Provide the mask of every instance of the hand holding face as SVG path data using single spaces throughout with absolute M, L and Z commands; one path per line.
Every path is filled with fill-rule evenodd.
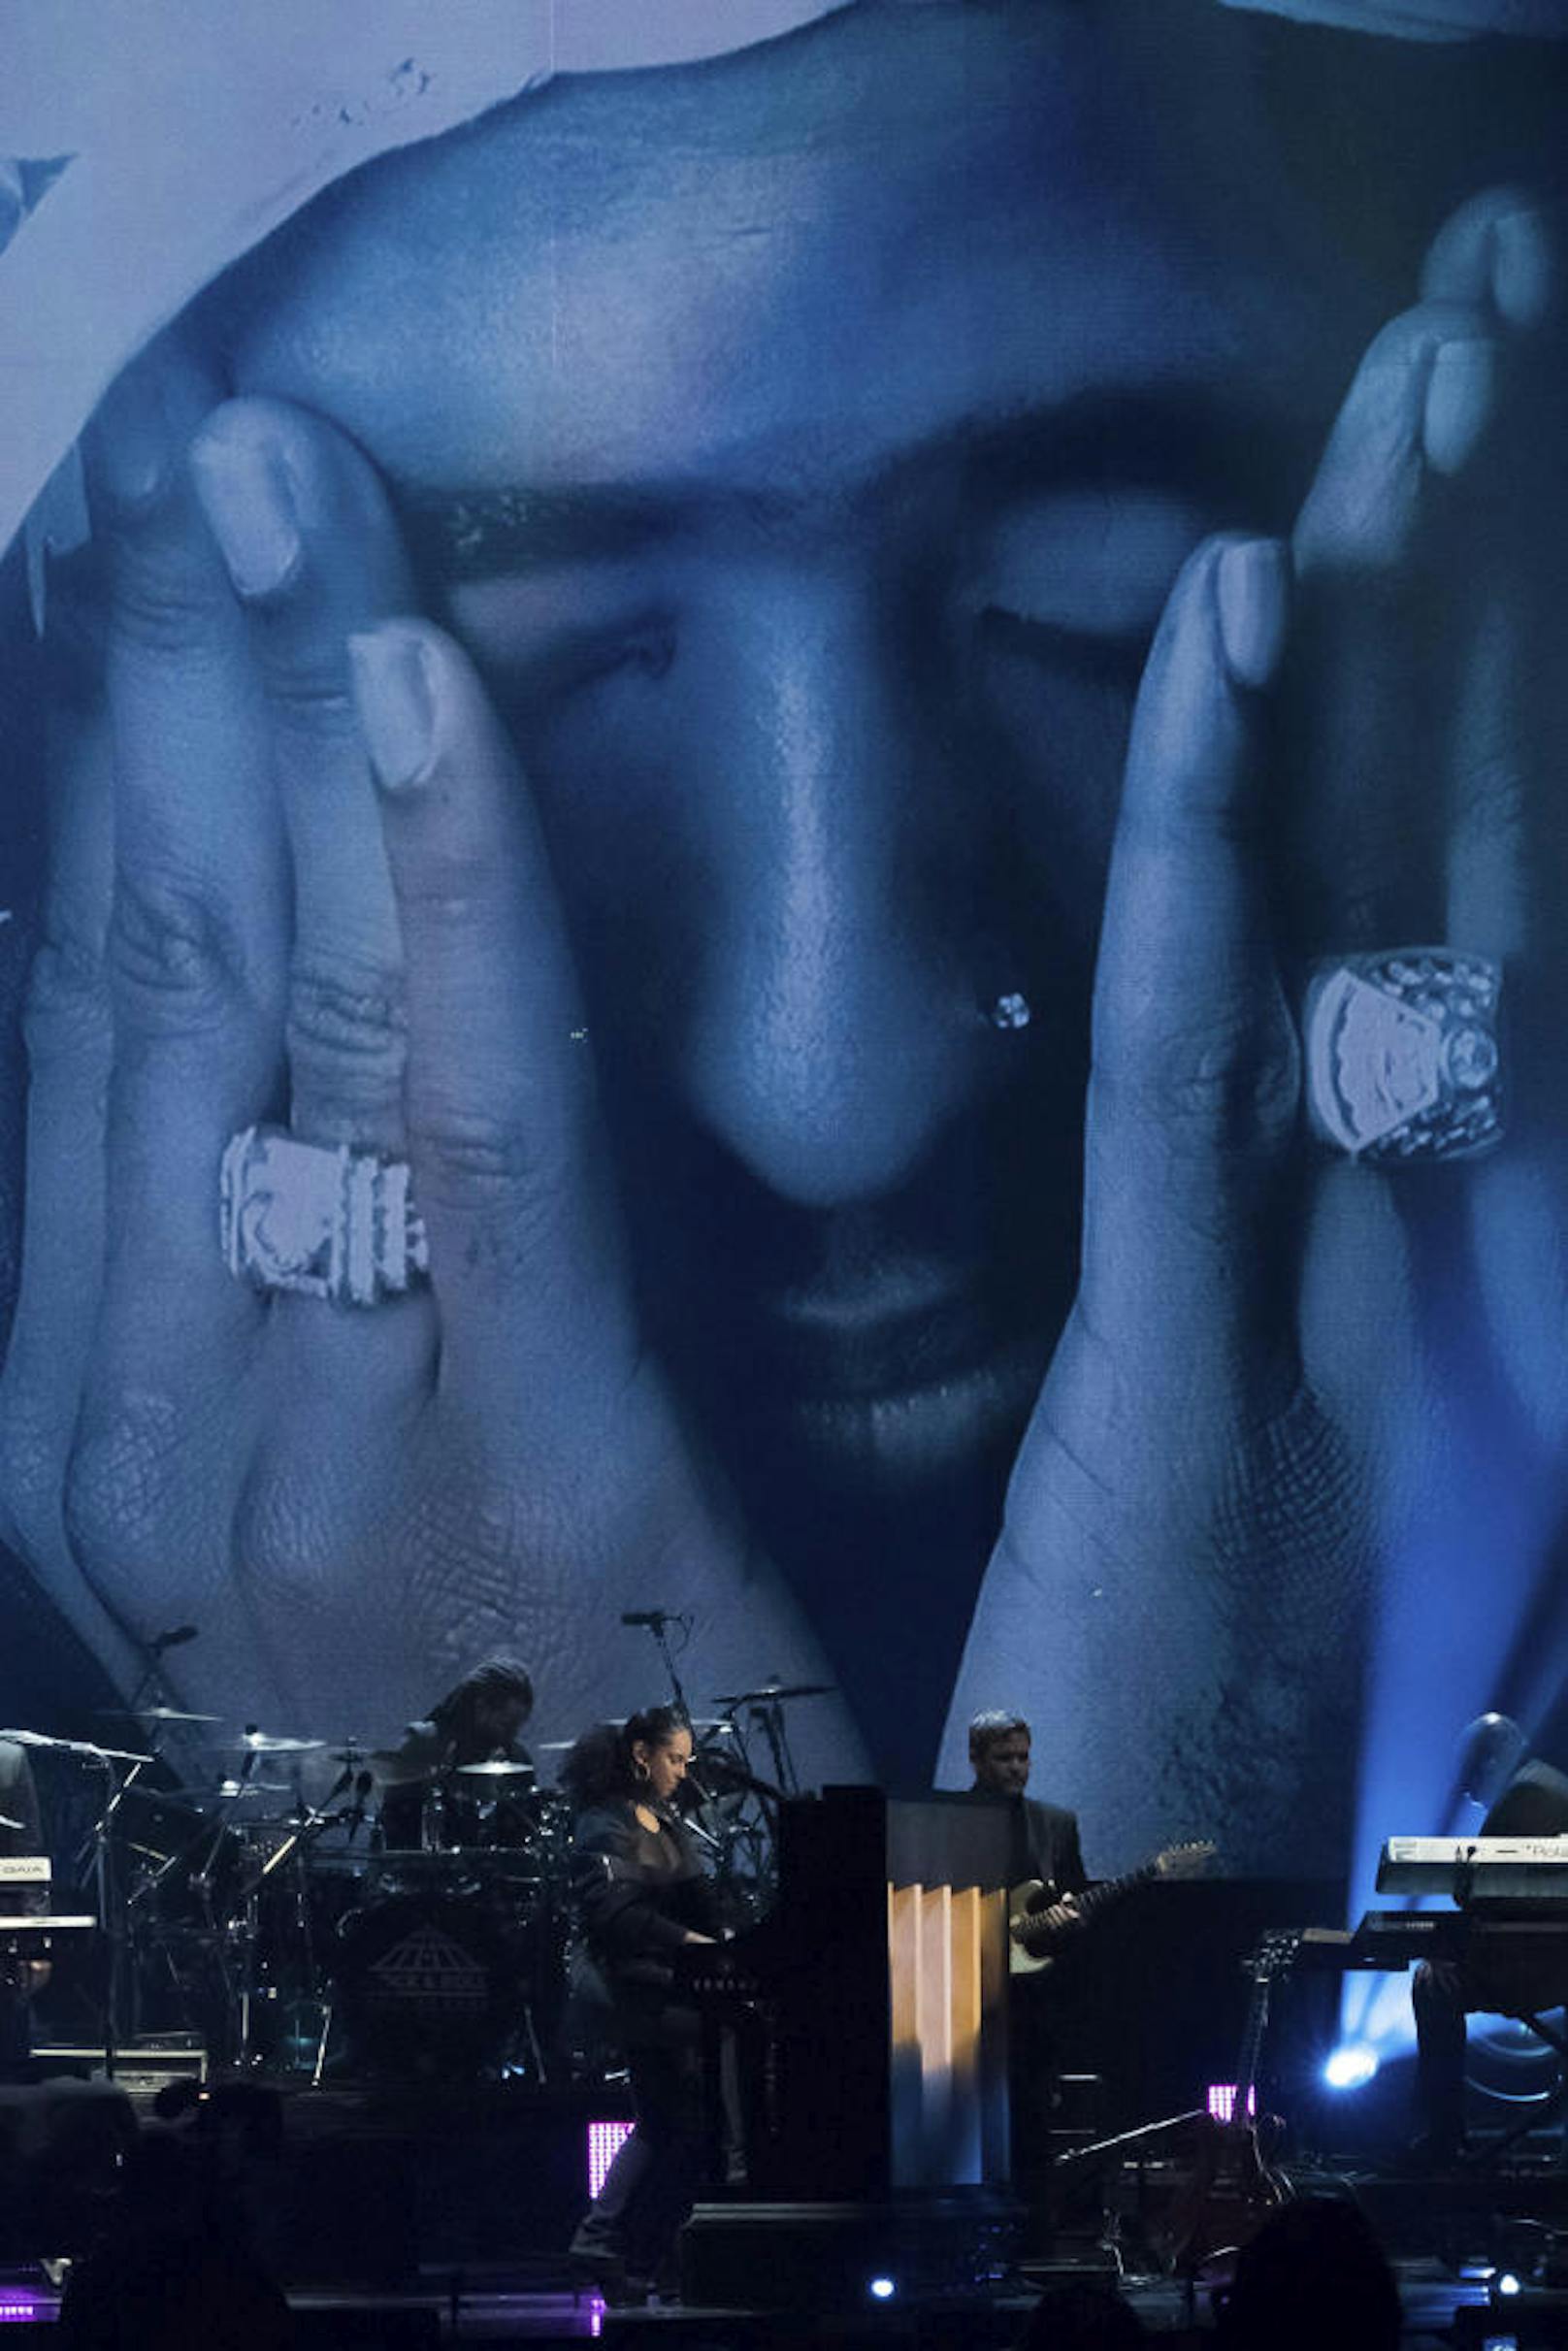
M 1086 1805 L 1096 1854 L 1200 1828 L 1223 1837 L 1235 1867 L 1335 1868 L 1346 1849 L 1374 1631 L 1406 1606 L 1405 1558 L 1444 1554 L 1413 1534 L 1442 1517 L 1451 1573 L 1421 1591 L 1416 1621 L 1440 1613 L 1484 1678 L 1498 1662 L 1482 1630 L 1516 1616 L 1539 1568 L 1547 1526 L 1496 1528 L 1499 1434 L 1540 1493 L 1539 1440 L 1563 1453 L 1561 1084 L 1541 1023 L 1565 1001 L 1559 921 L 1565 846 L 1552 771 L 1565 715 L 1549 633 L 1560 625 L 1564 455 L 1549 314 L 1552 238 L 1522 197 L 1505 192 L 1467 205 L 1435 241 L 1420 303 L 1378 335 L 1351 385 L 1290 541 L 1210 540 L 1188 561 L 1167 604 L 1138 697 L 1099 953 L 1087 1141 L 1084 1260 L 1075 1307 L 1026 1441 L 960 1682 L 953 1724 L 1002 1687 L 1033 1722 L 1039 1784 Z M 1511 1136 L 1495 1160 L 1392 1176 L 1308 1154 L 1294 1005 L 1312 957 L 1441 941 L 1506 959 L 1519 1077 Z M 1469 1432 L 1483 1382 L 1490 1392 L 1489 1474 Z M 1016 1666 L 1025 1625 L 1034 1630 L 1038 1692 Z
M 194 363 L 167 347 L 142 361 L 100 422 L 93 463 L 98 571 L 85 596 L 103 665 L 82 664 L 56 728 L 56 859 L 31 1023 L 30 1219 L 24 1283 L 5 1382 L 4 1498 L 22 1544 L 76 1624 L 111 1655 L 185 1617 L 201 1625 L 201 1647 L 181 1653 L 203 1705 L 294 1725 L 396 1721 L 493 1646 L 527 1649 L 552 1723 L 603 1714 L 645 1661 L 631 1642 L 617 1671 L 604 1629 L 652 1597 L 695 1615 L 706 1672 L 749 1680 L 758 1644 L 795 1679 L 823 1679 L 822 1662 L 690 1451 L 631 1307 L 588 1043 L 543 844 L 513 755 L 458 648 L 421 619 L 379 483 L 353 446 L 318 420 L 274 402 L 218 406 Z M 261 1291 L 229 1274 L 217 1245 L 218 1162 L 231 1133 L 269 1119 L 310 1143 L 407 1160 L 429 1241 L 431 1283 L 366 1310 Z

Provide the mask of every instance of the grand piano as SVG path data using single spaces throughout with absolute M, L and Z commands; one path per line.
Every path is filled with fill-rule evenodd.
M 688 1946 L 682 1979 L 712 2026 L 733 2036 L 739 2062 L 746 2184 L 755 2195 L 859 2198 L 897 2190 L 1006 2184 L 1008 2166 L 1006 2004 L 1009 1824 L 1006 1809 L 955 1796 L 901 1802 L 871 1788 L 841 1787 L 787 1801 L 779 1821 L 779 1902 L 768 1920 L 722 1946 Z
M 842 1787 L 786 1801 L 779 1821 L 780 1900 L 768 1920 L 721 1946 L 688 1946 L 679 1975 L 705 2018 L 710 2099 L 729 2194 L 696 2208 L 683 2248 L 683 2286 L 700 2300 L 753 2299 L 770 2278 L 781 2300 L 864 2292 L 870 2270 L 930 2287 L 973 2285 L 995 2265 L 1010 2223 L 1006 2017 L 1009 1809 L 949 1795 L 903 1803 L 871 1788 Z

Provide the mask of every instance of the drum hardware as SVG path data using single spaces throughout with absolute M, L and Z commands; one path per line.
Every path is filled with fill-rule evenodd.
M 128 1706 L 95 1709 L 97 1718 L 130 1719 L 145 1723 L 213 1723 L 223 1718 L 214 1714 L 190 1712 L 164 1705 Z
M 194 1805 L 228 1804 L 263 1796 L 289 1796 L 294 1792 L 287 1781 L 228 1779 L 214 1784 L 180 1786 L 167 1792 L 172 1798 Z
M 786 1685 L 774 1682 L 744 1691 L 730 1697 L 718 1697 L 714 1702 L 722 1706 L 732 1714 L 743 1705 L 768 1705 L 835 1692 L 837 1685 L 824 1684 Z
M 139 1773 L 155 1759 L 150 1755 L 22 1730 L 0 1730 L 0 1738 L 16 1745 L 58 1754 L 104 1773 L 104 1802 L 93 1826 L 90 1842 L 95 1922 L 101 1930 L 104 1958 L 99 2011 L 103 2029 L 104 2067 L 106 2077 L 113 2079 L 119 2038 L 126 1960 L 123 1917 L 114 1878 L 111 1839 L 113 1826 L 123 1798 Z
M 329 1829 L 343 1828 L 350 1840 L 363 1824 L 373 1777 L 346 1764 L 323 1804 L 314 1807 L 301 1801 L 289 1823 L 258 1821 L 243 1824 L 243 1834 L 251 1848 L 250 1868 L 239 1886 L 229 1928 L 238 1951 L 240 1990 L 233 2041 L 237 2065 L 250 2069 L 265 2053 L 258 2048 L 257 2026 L 264 2004 L 278 2017 L 299 2017 L 313 2009 L 316 2018 L 308 2054 L 313 2081 L 321 2078 L 333 2020 L 316 1931 L 318 1913 L 327 1907 L 313 1864 L 319 1841 Z M 282 1825 L 288 1829 L 262 1856 L 268 1831 Z M 322 1872 L 321 1887 L 332 1884 L 335 1873 Z M 349 1804 L 335 1809 L 345 1794 Z M 324 1741 L 307 1744 L 319 1750 Z
M 327 1746 L 324 1740 L 267 1734 L 250 1725 L 241 1741 L 224 1743 L 221 1751 L 234 1752 L 253 1756 L 294 1754 L 323 1751 Z
M 800 1790 L 789 1744 L 784 1709 L 790 1701 L 834 1693 L 836 1684 L 784 1684 L 775 1681 L 717 1701 L 733 1717 L 741 1708 L 749 1708 L 754 1726 L 766 1740 L 772 1765 L 772 1778 L 779 1791 L 792 1796 Z M 741 1761 L 750 1770 L 744 1740 L 739 1740 Z

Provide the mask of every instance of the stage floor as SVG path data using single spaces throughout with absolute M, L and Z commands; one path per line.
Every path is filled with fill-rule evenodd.
M 613 2127 L 615 2101 L 601 2089 L 539 2093 L 504 2086 L 448 2093 L 306 2091 L 247 2081 L 239 2113 L 265 2130 L 235 2179 L 247 2240 L 297 2314 L 299 2350 L 422 2351 L 440 2343 L 568 2344 L 590 2340 L 709 2347 L 767 2345 L 921 2346 L 923 2351 L 1008 2351 L 1042 2285 L 1060 2276 L 1117 2276 L 1153 2341 L 1200 2343 L 1213 2330 L 1209 2300 L 1166 2279 L 1138 2276 L 1141 2182 L 1101 2180 L 1057 2235 L 990 2294 L 940 2305 L 914 2297 L 789 2314 L 658 2305 L 616 2311 L 571 2290 L 567 2244 L 586 2203 L 595 2134 Z M 1409 2350 L 1568 2347 L 1568 2169 L 1542 2160 L 1419 2179 L 1390 2167 L 1297 2165 L 1288 2174 L 1295 2194 L 1347 2196 L 1358 2205 L 1398 2272 Z M 59 2299 L 34 2265 L 32 2237 L 0 2247 L 0 2348 L 51 2336 Z M 765 2264 L 737 2271 L 759 2301 L 780 2299 Z M 801 2239 L 783 2228 L 766 2256 L 780 2270 Z M 1525 2290 L 1508 2303 L 1497 2299 L 1497 2279 L 1511 2271 Z M 761 2208 L 771 2238 L 778 2207 Z M 722 2210 L 720 2238 L 738 2214 Z
M 301 2351 L 406 2351 L 456 2343 L 541 2347 L 596 2340 L 629 2345 L 711 2347 L 824 2344 L 840 2347 L 916 2345 L 923 2351 L 985 2351 L 1013 2344 L 1032 2304 L 1032 2295 L 1009 2290 L 978 2305 L 932 2305 L 811 2315 L 689 2309 L 670 2302 L 633 2311 L 607 2311 L 597 2296 L 539 2287 L 432 2279 L 409 2293 L 368 2297 L 344 2291 L 292 2294 Z M 1456 2279 L 1431 2261 L 1398 2264 L 1407 2351 L 1448 2351 L 1458 2321 L 1473 2351 L 1513 2324 L 1480 2278 Z M 1168 2281 L 1129 2279 L 1121 2288 L 1154 2342 L 1199 2345 L 1212 2335 L 1212 2316 L 1201 2295 L 1190 2311 L 1186 2293 Z M 0 2338 L 8 2347 L 47 2337 L 58 2315 L 58 2295 L 35 2269 L 0 2276 L 0 2325 L 14 2330 Z M 1517 2338 L 1520 2351 L 1536 2342 L 1568 2342 L 1568 2292 L 1528 2295 Z

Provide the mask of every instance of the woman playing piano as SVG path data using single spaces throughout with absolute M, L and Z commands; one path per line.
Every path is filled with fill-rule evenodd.
M 561 1775 L 575 1809 L 573 1890 L 581 1931 L 604 1983 L 630 2073 L 636 2122 L 572 2241 L 572 2259 L 609 2301 L 637 2301 L 667 2266 L 697 2184 L 703 2141 L 698 2011 L 674 1996 L 673 1953 L 686 1943 L 713 1942 L 720 1931 L 715 1898 L 690 1835 L 673 1808 L 693 1754 L 692 1733 L 675 1709 L 655 1706 L 616 1725 L 600 1724 L 578 1739 Z

